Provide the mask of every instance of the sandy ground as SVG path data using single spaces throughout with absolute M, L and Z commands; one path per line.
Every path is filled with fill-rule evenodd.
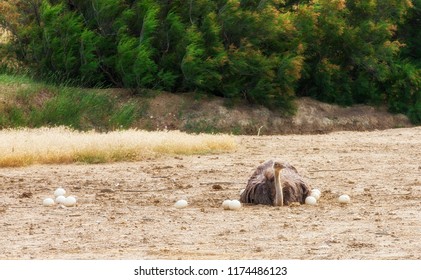
M 336 132 L 323 135 L 239 136 L 237 152 L 215 155 L 168 157 L 140 162 L 97 165 L 41 165 L 22 168 L 0 168 L 0 259 L 421 259 L 421 127 L 369 132 Z M 253 170 L 261 162 L 274 156 L 289 162 L 315 187 L 323 192 L 317 206 L 306 205 L 277 207 L 244 205 L 239 211 L 224 211 L 220 206 L 224 199 L 237 199 Z M 42 206 L 42 199 L 51 195 L 57 186 L 62 186 L 78 198 L 78 206 L 69 208 Z M 352 203 L 346 206 L 339 205 L 336 198 L 343 193 L 351 195 Z M 184 209 L 174 209 L 174 201 L 186 198 L 190 205 Z

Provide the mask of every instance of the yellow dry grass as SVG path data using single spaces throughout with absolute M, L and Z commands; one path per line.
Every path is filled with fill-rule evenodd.
M 75 162 L 98 163 L 141 160 L 145 158 L 166 155 L 184 155 L 228 152 L 234 150 L 236 145 L 234 137 L 227 135 L 214 135 L 204 134 L 194 135 L 176 131 L 164 131 L 150 132 L 139 130 L 129 130 L 100 133 L 92 131 L 88 132 L 80 132 L 64 127 L 54 127 L 56 128 L 22 129 L 10 129 L 0 130 L 0 167 L 16 167 L 34 164 L 71 163 Z
M 8 31 L 2 28 L 0 28 L 0 44 L 4 44 L 9 42 L 11 38 L 11 33 Z

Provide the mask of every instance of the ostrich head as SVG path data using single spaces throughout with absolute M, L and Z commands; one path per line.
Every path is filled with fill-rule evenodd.
M 273 164 L 274 171 L 277 173 L 281 171 L 281 170 L 285 168 L 285 165 L 282 163 L 278 161 L 275 161 Z

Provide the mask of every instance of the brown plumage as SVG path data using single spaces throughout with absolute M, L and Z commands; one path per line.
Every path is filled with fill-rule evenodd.
M 245 189 L 240 196 L 240 200 L 242 203 L 263 204 L 277 206 L 288 205 L 293 202 L 298 202 L 304 205 L 306 197 L 310 194 L 311 188 L 298 173 L 295 167 L 294 167 L 288 163 L 282 163 L 279 161 L 269 160 L 258 166 L 249 180 Z

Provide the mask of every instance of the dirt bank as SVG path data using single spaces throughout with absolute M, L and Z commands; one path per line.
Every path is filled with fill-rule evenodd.
M 297 113 L 292 116 L 284 116 L 282 112 L 270 110 L 264 107 L 242 103 L 227 107 L 223 98 L 207 98 L 203 96 L 199 98 L 191 94 L 178 95 L 162 93 L 152 98 L 140 99 L 142 104 L 147 104 L 144 117 L 137 122 L 135 126 L 152 130 L 175 129 L 191 132 L 215 132 L 232 133 L 242 135 L 257 135 L 260 130 L 260 135 L 297 134 L 316 134 L 342 130 L 361 131 L 369 131 L 377 129 L 383 129 L 403 127 L 412 127 L 407 117 L 401 114 L 389 114 L 386 109 L 363 105 L 347 107 L 323 103 L 309 98 L 296 98 Z

